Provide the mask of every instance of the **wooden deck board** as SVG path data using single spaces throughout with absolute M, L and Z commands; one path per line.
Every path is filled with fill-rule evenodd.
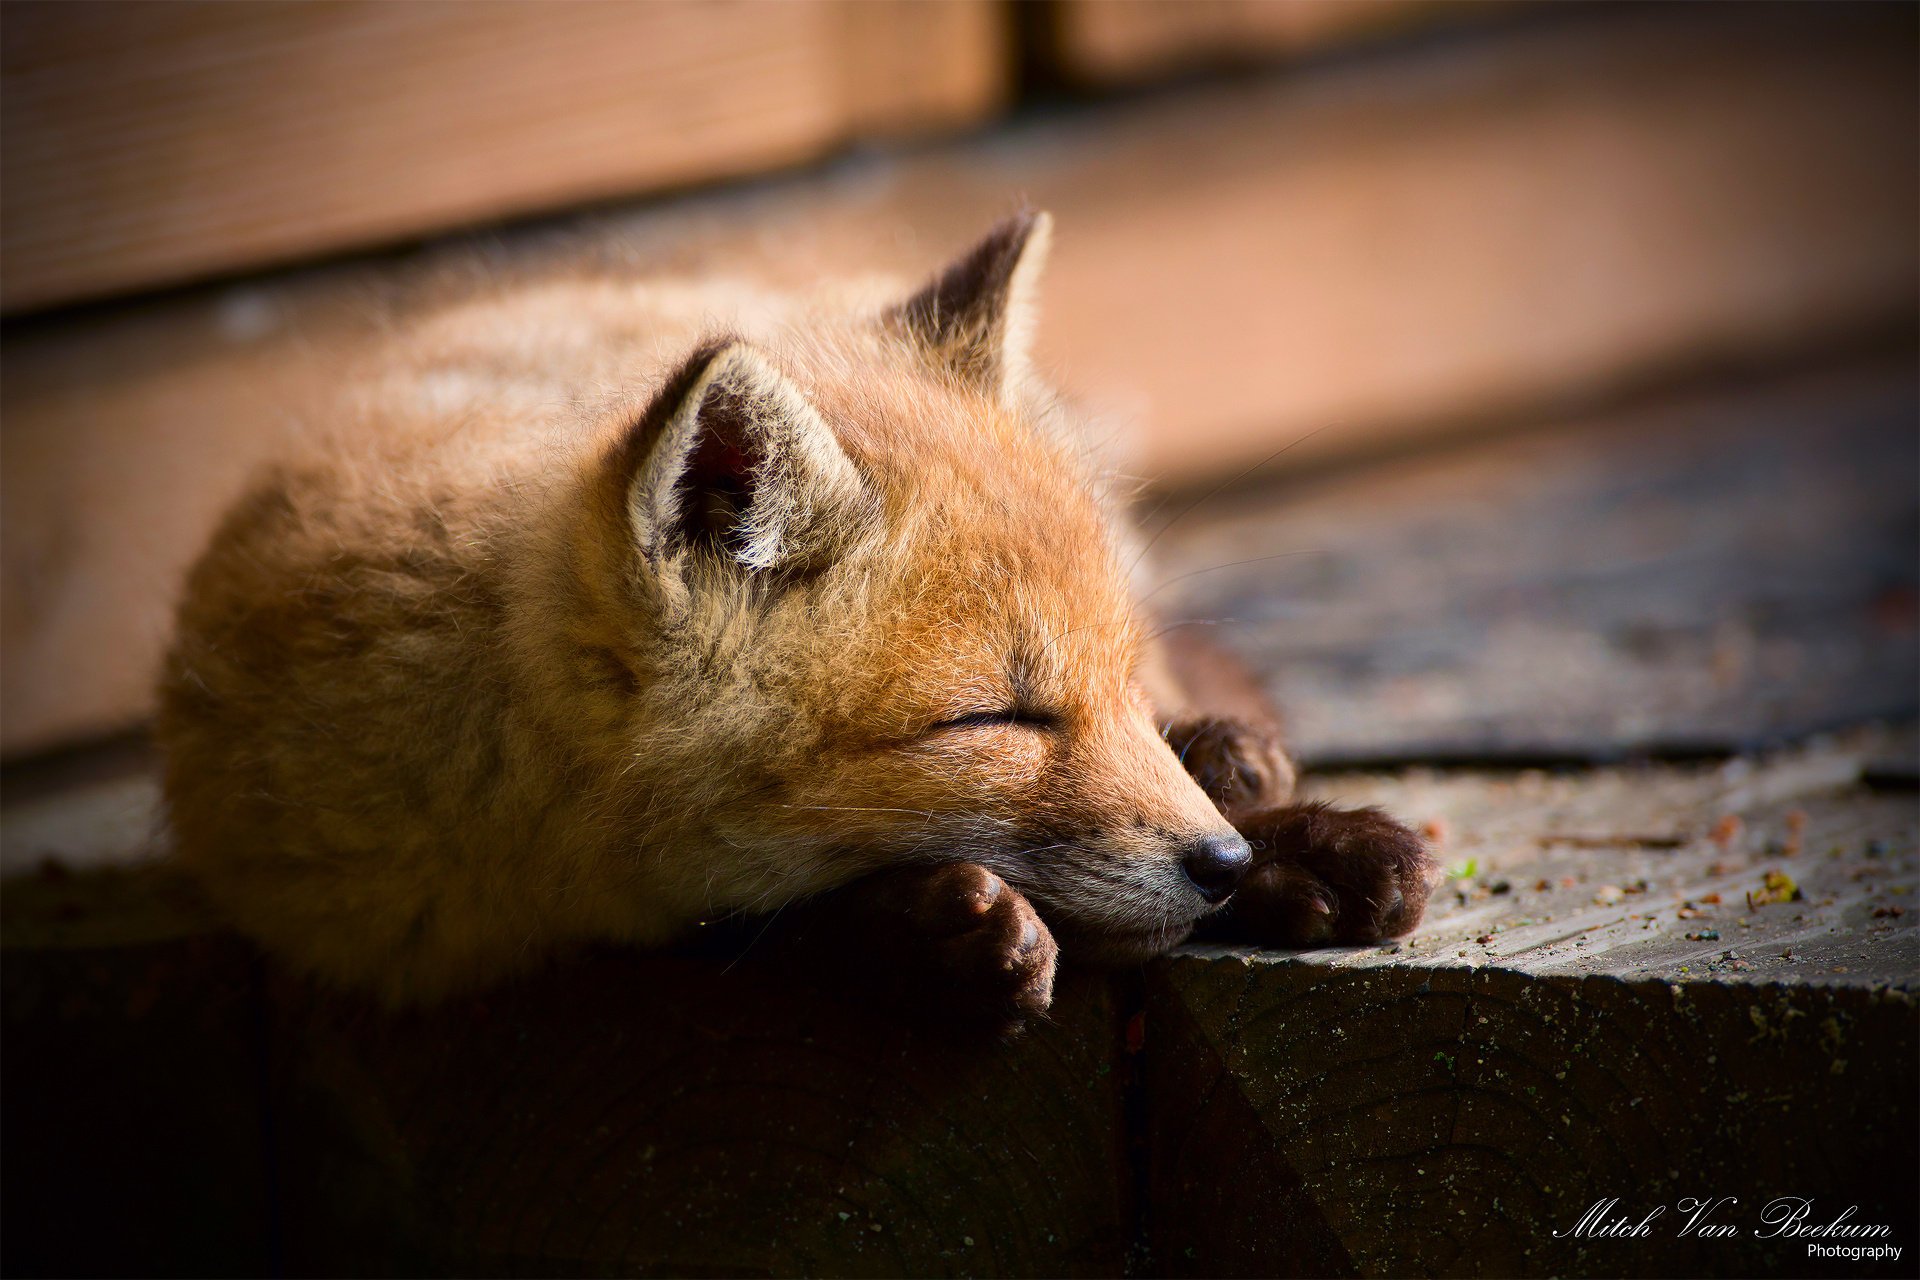
M 1834 1262 L 1807 1256 L 1805 1240 L 1769 1238 L 1761 1229 L 1763 1207 L 1782 1197 L 1808 1197 L 1815 1224 L 1843 1217 L 1887 1226 L 1902 1260 L 1852 1265 L 1855 1274 L 1900 1274 L 1917 1231 L 1913 1133 L 1920 1122 L 1920 1012 L 1909 989 L 1866 990 L 1807 984 L 1671 983 L 1463 968 L 1341 971 L 1258 955 L 1233 963 L 1187 954 L 1156 966 L 1148 990 L 1150 1175 L 1154 1269 L 1170 1275 L 1262 1275 L 1305 1238 L 1314 1252 L 1299 1274 L 1752 1276 L 1829 1274 Z M 1659 1215 L 1644 1237 L 1590 1238 L 1575 1230 L 1585 1213 L 1610 1201 L 1632 1222 Z M 1708 1220 L 1738 1230 L 1726 1240 L 1683 1233 L 1689 1198 L 1714 1202 Z
M 1403 944 L 1294 953 L 1217 946 L 1184 948 L 1150 968 L 1147 1009 L 1152 1259 L 1164 1275 L 1262 1275 L 1289 1257 L 1297 1274 L 1817 1275 L 1832 1264 L 1762 1230 L 1761 1209 L 1781 1196 L 1810 1196 L 1817 1224 L 1845 1214 L 1891 1227 L 1897 1243 L 1916 1239 L 1915 1109 L 1920 1090 L 1920 945 L 1914 893 L 1920 882 L 1920 799 L 1862 783 L 1867 761 L 1914 756 L 1912 729 L 1860 731 L 1759 760 L 1555 772 L 1409 771 L 1398 776 L 1324 775 L 1310 780 L 1313 795 L 1384 805 L 1433 831 L 1454 874 L 1439 890 L 1428 924 Z M 1595 1239 L 1572 1230 L 1589 1208 L 1613 1196 L 1633 1222 L 1659 1211 L 1645 1238 Z M 1707 1220 L 1737 1227 L 1738 1236 L 1715 1240 L 1680 1231 L 1689 1197 L 1716 1202 Z M 1240 1173 L 1221 1195 L 1223 1163 Z
M 1920 706 L 1913 673 L 1920 668 L 1920 511 L 1917 383 L 1903 362 L 1800 377 L 1758 380 L 1708 394 L 1674 398 L 1346 473 L 1226 493 L 1184 513 L 1155 543 L 1156 606 L 1169 624 L 1197 619 L 1266 676 L 1308 762 L 1589 759 L 1744 751 L 1871 719 L 1912 717 Z
M 1915 793 L 1874 791 L 1860 781 L 1866 763 L 1889 753 L 1913 757 L 1913 733 L 1871 729 L 1842 735 L 1765 759 L 1740 758 L 1720 764 L 1498 774 L 1417 769 L 1401 775 L 1323 775 L 1312 778 L 1309 793 L 1343 802 L 1378 804 L 1429 830 L 1449 872 L 1417 937 L 1385 947 L 1298 953 L 1297 962 L 1334 969 L 1493 967 L 1525 975 L 1603 975 L 1670 982 L 1797 983 L 1864 988 L 1920 985 L 1920 810 Z M 1196 949 L 1196 954 L 1231 955 L 1232 948 Z

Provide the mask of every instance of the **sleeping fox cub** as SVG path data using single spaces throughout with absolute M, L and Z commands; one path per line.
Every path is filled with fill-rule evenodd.
M 297 969 L 407 1003 L 482 984 L 585 939 L 664 944 L 705 920 L 813 901 L 827 927 L 881 968 L 1015 1018 L 1048 1006 L 1057 952 L 1112 963 L 1151 957 L 1206 926 L 1225 937 L 1292 945 L 1373 940 L 1411 929 L 1425 905 L 1431 863 L 1416 836 L 1379 813 L 1287 804 L 1293 773 L 1258 691 L 1215 656 L 1159 650 L 1129 589 L 1130 535 L 1064 409 L 1028 370 L 1033 291 L 1050 230 L 1046 215 L 1020 214 L 904 302 L 843 283 L 801 298 L 711 281 L 545 285 L 451 306 L 418 325 L 325 424 L 307 459 L 282 465 L 230 513 L 188 582 L 162 687 L 166 793 L 179 856 L 236 924 Z

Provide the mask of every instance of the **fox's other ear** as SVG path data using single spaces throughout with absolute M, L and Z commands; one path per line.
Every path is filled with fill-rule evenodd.
M 621 451 L 627 517 L 641 553 L 656 571 L 665 571 L 689 551 L 707 550 L 748 570 L 802 567 L 820 562 L 858 523 L 867 503 L 864 483 L 832 432 L 800 390 L 753 347 L 734 339 L 702 346 L 672 378 L 633 430 Z
M 938 362 L 983 385 L 997 389 L 1020 384 L 1026 378 L 1037 305 L 1037 282 L 1050 245 L 1052 220 L 1046 212 L 1026 210 L 999 223 L 975 247 L 940 273 L 932 282 L 889 314 L 889 319 L 901 327 Z

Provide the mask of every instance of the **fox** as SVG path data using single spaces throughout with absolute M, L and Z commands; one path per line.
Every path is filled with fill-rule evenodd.
M 157 733 L 174 855 L 233 926 L 298 974 L 404 1007 L 480 990 L 582 945 L 665 947 L 715 920 L 791 913 L 864 964 L 1008 1023 L 1046 1013 L 1059 961 L 1136 964 L 1196 935 L 1291 947 L 1386 940 L 1418 925 L 1435 869 L 1421 838 L 1385 813 L 1295 802 L 1296 771 L 1264 691 L 1222 652 L 1157 635 L 1135 585 L 1144 545 L 1079 413 L 1035 373 L 1032 344 L 1051 217 L 1028 209 L 1010 217 L 921 287 L 833 277 L 801 290 L 709 276 L 551 281 L 462 297 L 405 325 L 227 514 L 186 580 L 160 682 Z

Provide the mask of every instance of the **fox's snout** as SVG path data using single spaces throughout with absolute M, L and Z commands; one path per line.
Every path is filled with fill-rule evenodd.
M 1251 864 L 1251 848 L 1245 838 L 1235 833 L 1224 835 L 1209 835 L 1192 842 L 1182 853 L 1181 866 L 1188 880 L 1206 903 L 1216 906 L 1226 901 L 1238 886 Z

